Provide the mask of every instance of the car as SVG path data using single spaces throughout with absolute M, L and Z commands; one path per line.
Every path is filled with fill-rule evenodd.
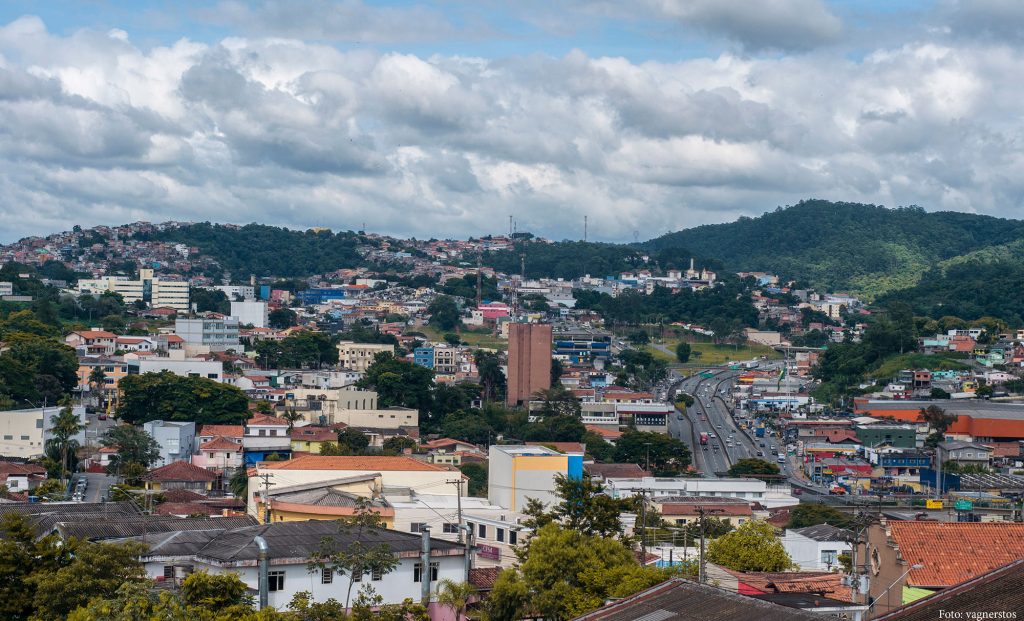
M 777 459 L 778 462 L 780 463 L 784 463 L 786 462 L 786 458 L 784 456 L 780 455 L 779 455 Z
M 708 436 L 710 438 L 716 438 L 717 436 L 712 432 L 713 433 L 709 433 Z
M 764 452 L 762 451 L 757 451 L 755 456 L 762 457 L 764 456 Z
M 720 424 L 716 424 L 715 426 L 716 428 L 721 430 L 724 427 Z
M 717 444 L 713 445 L 712 446 L 712 447 L 714 451 L 718 451 L 719 449 Z
M 703 451 L 707 451 L 708 449 L 707 450 L 707 445 L 702 445 L 702 449 Z
M 777 451 L 777 446 L 775 445 L 771 445 L 770 449 L 773 451 Z
M 759 446 L 761 447 L 765 447 L 765 442 L 761 441 L 760 443 L 759 441 Z

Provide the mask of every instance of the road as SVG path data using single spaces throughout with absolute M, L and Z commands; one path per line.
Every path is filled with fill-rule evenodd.
M 73 476 L 72 488 L 77 485 L 78 480 L 83 478 L 87 480 L 87 486 L 82 502 L 95 503 L 102 502 L 107 496 L 110 486 L 116 483 L 116 478 L 105 474 L 97 473 L 79 473 Z
M 777 464 L 776 457 L 771 452 L 772 445 L 785 452 L 777 438 L 756 439 L 738 426 L 733 416 L 731 389 L 740 373 L 723 369 L 707 379 L 698 374 L 680 380 L 676 389 L 691 395 L 695 398 L 694 406 L 687 408 L 684 418 L 679 412 L 669 421 L 669 434 L 689 444 L 694 457 L 694 464 L 697 469 L 709 476 L 724 476 L 731 465 L 742 459 L 758 457 Z M 700 446 L 698 439 L 702 432 L 709 434 L 710 441 L 708 447 Z M 789 464 L 778 464 L 785 475 Z

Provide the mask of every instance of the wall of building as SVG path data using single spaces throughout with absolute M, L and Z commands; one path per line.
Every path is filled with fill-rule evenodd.
M 548 324 L 534 324 L 512 323 L 509 329 L 509 339 L 507 401 L 508 405 L 520 405 L 528 402 L 536 391 L 550 388 L 550 373 L 552 342 L 552 327 Z

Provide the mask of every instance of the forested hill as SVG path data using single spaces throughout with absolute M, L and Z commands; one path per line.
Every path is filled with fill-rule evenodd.
M 483 264 L 505 273 L 516 274 L 524 267 L 527 278 L 545 277 L 573 279 L 588 275 L 599 278 L 643 268 L 667 269 L 687 267 L 691 257 L 695 257 L 700 266 L 719 270 L 722 266 L 720 261 L 691 254 L 689 250 L 676 246 L 650 251 L 639 246 L 577 241 L 564 241 L 556 242 L 528 240 L 517 242 L 514 249 L 485 253 L 482 258 Z
M 674 248 L 687 248 L 701 256 L 715 256 L 730 270 L 755 270 L 779 273 L 811 286 L 834 290 L 853 290 L 871 297 L 890 291 L 916 286 L 923 274 L 943 261 L 1014 241 L 1024 236 L 1024 221 L 955 212 L 927 212 L 917 207 L 890 209 L 875 205 L 808 200 L 786 208 L 780 208 L 756 218 L 743 217 L 732 223 L 702 226 L 669 234 L 646 242 L 643 246 L 653 252 Z
M 272 275 L 287 277 L 305 277 L 344 267 L 354 267 L 361 264 L 362 259 L 356 249 L 360 243 L 367 243 L 365 239 L 353 232 L 303 231 L 257 224 L 240 226 L 205 223 L 199 223 L 175 227 L 152 233 L 140 233 L 135 236 L 140 241 L 153 240 L 175 242 L 197 247 L 206 255 L 214 258 L 223 269 L 242 277 L 254 274 L 258 277 Z

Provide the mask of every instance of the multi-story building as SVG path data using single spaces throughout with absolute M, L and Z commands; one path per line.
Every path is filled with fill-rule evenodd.
M 186 312 L 189 308 L 189 282 L 156 278 L 152 269 L 140 269 L 138 279 L 132 280 L 125 277 L 109 276 L 98 279 L 85 279 L 78 282 L 79 293 L 100 294 L 109 291 L 120 294 L 126 303 L 130 304 L 141 300 L 152 308 L 161 307 L 171 308 Z
M 535 392 L 550 388 L 552 328 L 550 324 L 513 323 L 509 327 L 509 348 L 508 361 L 507 404 L 511 406 L 527 404 Z
M 0 282 L 0 296 L 6 296 L 13 295 L 13 283 L 8 281 Z
M 459 349 L 452 347 L 439 346 L 433 348 L 434 359 L 432 367 L 436 375 L 453 375 L 459 371 Z
M 395 350 L 393 344 L 380 344 L 356 343 L 349 341 L 340 341 L 337 346 L 339 353 L 339 364 L 347 368 L 363 374 L 373 362 L 376 355 L 380 353 L 389 353 L 394 354 Z
M 303 305 L 314 305 L 325 304 L 335 300 L 341 300 L 345 298 L 347 291 L 343 288 L 313 288 L 297 292 L 297 297 Z
M 255 287 L 248 285 L 224 285 L 220 286 L 211 287 L 211 289 L 224 292 L 230 302 L 238 299 L 247 300 L 255 300 Z
M 242 442 L 245 464 L 250 465 L 266 460 L 270 455 L 276 454 L 280 458 L 287 459 L 291 454 L 291 441 L 288 434 L 289 423 L 283 419 L 263 414 L 257 414 L 246 422 Z
M 217 352 L 240 349 L 239 334 L 239 322 L 237 318 L 231 317 L 218 318 L 176 319 L 175 324 L 175 334 L 185 340 L 186 350 L 193 349 L 198 351 Z
M 131 359 L 126 362 L 127 374 L 131 375 L 149 373 L 158 373 L 164 371 L 169 371 L 177 375 L 188 377 L 200 377 L 214 380 L 220 382 L 224 381 L 223 372 L 223 363 L 219 361 L 210 361 L 199 359 L 176 359 L 156 357 L 149 357 L 145 358 Z
M 51 418 L 61 412 L 60 406 L 28 409 L 0 411 L 0 454 L 7 457 L 28 458 L 41 457 L 44 453 L 44 443 L 50 436 Z M 86 415 L 84 406 L 75 406 L 73 411 L 83 425 L 83 430 L 75 438 L 81 445 L 85 445 L 85 431 Z
M 554 346 L 553 355 L 574 365 L 588 365 L 600 367 L 610 358 L 612 337 L 610 333 L 589 329 L 571 329 L 567 330 L 559 330 L 553 334 Z
M 257 328 L 267 328 L 269 313 L 267 303 L 262 301 L 250 301 L 232 301 L 230 308 L 230 316 L 237 319 L 239 325 L 250 325 Z
M 97 356 L 108 356 L 113 355 L 117 348 L 116 343 L 117 335 L 99 328 L 94 328 L 84 331 L 75 331 L 68 334 L 64 340 L 66 344 L 74 348 L 80 355 Z
M 555 486 L 555 477 L 560 474 L 570 478 L 583 478 L 583 453 L 562 453 L 543 446 L 525 445 L 492 445 L 489 450 L 488 479 L 488 498 L 492 503 L 514 511 L 521 511 L 526 505 L 529 498 L 536 498 L 548 506 L 560 501 Z
M 159 446 L 159 457 L 155 465 L 160 466 L 172 463 L 176 461 L 190 461 L 194 446 L 196 434 L 196 427 L 194 422 L 171 421 L 147 421 L 143 426 L 146 432 L 150 434 Z
M 426 368 L 433 369 L 434 365 L 434 348 L 430 347 L 417 347 L 413 353 L 413 363 Z
M 854 535 L 851 531 L 826 524 L 820 524 L 803 528 L 787 529 L 782 538 L 782 543 L 786 551 L 801 571 L 832 571 L 840 566 L 838 555 L 851 552 Z
M 77 373 L 78 379 L 77 390 L 83 393 L 87 392 L 100 396 L 105 403 L 117 401 L 120 380 L 128 374 L 128 363 L 121 357 L 80 357 Z M 96 368 L 102 369 L 104 377 L 102 385 L 97 386 L 91 382 L 92 374 Z

